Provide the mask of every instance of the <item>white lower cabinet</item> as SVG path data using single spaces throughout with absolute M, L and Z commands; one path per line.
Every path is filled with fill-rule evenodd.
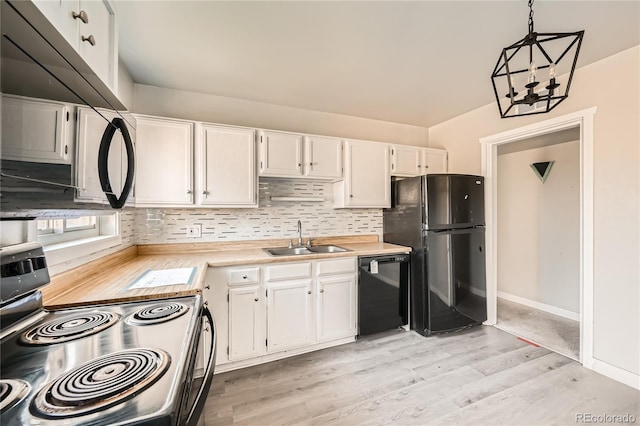
M 267 286 L 267 350 L 271 352 L 303 346 L 312 342 L 312 324 L 313 320 L 312 303 L 312 280 L 283 281 L 277 284 Z
M 356 323 L 356 308 L 357 304 L 356 295 L 356 282 L 354 273 L 335 277 L 321 277 L 317 279 L 317 297 L 316 301 L 317 319 L 317 341 L 326 341 L 355 335 L 357 334 Z
M 234 288 L 230 288 L 228 292 L 229 300 L 228 325 L 229 323 L 229 360 L 238 360 L 260 355 L 265 351 L 264 339 L 265 333 L 264 329 L 265 325 L 263 320 L 264 314 L 264 303 L 261 297 L 261 292 L 259 286 L 242 286 Z
M 301 262 L 287 262 L 265 265 L 248 265 L 224 267 L 210 267 L 207 273 L 204 296 L 216 322 L 218 351 L 216 365 L 230 364 L 230 368 L 264 362 L 307 351 L 342 343 L 357 335 L 356 322 L 357 302 L 356 257 Z

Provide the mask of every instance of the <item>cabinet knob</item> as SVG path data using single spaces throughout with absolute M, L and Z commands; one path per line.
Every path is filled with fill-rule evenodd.
M 355 197 L 351 194 L 348 196 L 351 198 Z
M 427 168 L 430 166 L 426 165 L 423 167 Z
M 80 19 L 83 23 L 87 24 L 88 22 L 88 17 L 87 13 L 83 10 L 80 10 L 79 14 L 74 11 L 72 11 L 72 15 L 73 19 Z
M 298 163 L 298 167 L 301 167 L 303 165 L 300 163 Z
M 209 195 L 209 191 L 203 191 L 202 194 L 205 195 Z
M 188 194 L 192 194 L 192 190 L 189 189 L 185 192 Z
M 307 293 L 309 295 L 311 295 L 312 293 L 309 289 Z
M 88 37 L 82 36 L 81 37 L 82 41 L 85 42 L 89 42 L 93 47 L 96 44 L 95 39 L 93 35 L 89 35 Z
M 314 164 L 315 163 L 311 162 L 310 161 L 309 166 L 313 166 Z
M 205 285 L 204 289 L 205 288 L 206 289 L 210 289 L 210 285 Z
M 247 275 L 243 275 L 242 277 L 243 279 L 247 279 Z
M 322 293 L 324 292 L 324 289 L 321 289 L 319 290 L 321 294 Z
M 417 165 L 418 169 L 419 168 L 423 167 L 421 165 Z
M 205 301 L 204 304 L 204 306 L 208 306 L 208 301 Z
M 254 301 L 257 302 L 260 300 L 257 298 L 255 298 Z

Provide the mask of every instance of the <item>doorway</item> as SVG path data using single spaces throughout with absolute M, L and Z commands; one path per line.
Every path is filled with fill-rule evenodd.
M 579 340 L 577 352 L 574 356 L 587 368 L 592 368 L 593 360 L 593 351 L 592 347 L 593 333 L 592 318 L 593 314 L 593 124 L 594 108 L 543 121 L 523 127 L 480 139 L 482 170 L 486 180 L 486 213 L 487 235 L 486 249 L 487 271 L 487 306 L 488 316 L 487 325 L 498 325 L 499 291 L 498 283 L 500 276 L 499 263 L 499 219 L 499 181 L 500 177 L 499 162 L 499 151 L 503 153 L 533 146 L 543 140 L 552 140 L 560 135 L 574 134 L 578 136 L 579 167 L 578 246 L 578 299 Z M 504 297 L 500 303 L 504 312 L 509 313 Z M 526 317 L 529 313 L 522 311 L 511 315 Z M 523 302 L 514 298 L 507 303 Z M 544 305 L 553 306 L 542 301 Z M 572 312 L 571 308 L 563 310 Z

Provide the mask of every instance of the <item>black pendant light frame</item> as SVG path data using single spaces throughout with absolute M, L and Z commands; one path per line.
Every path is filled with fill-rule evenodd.
M 560 103 L 567 98 L 575 69 L 584 33 L 584 31 L 557 33 L 538 33 L 534 31 L 533 16 L 533 0 L 529 0 L 528 5 L 530 9 L 528 26 L 530 31 L 523 39 L 503 49 L 491 77 L 497 103 L 502 118 L 547 113 Z M 551 77 L 546 87 L 547 93 L 534 92 L 535 87 L 540 83 L 536 81 L 527 83 L 524 87 L 527 93 L 517 99 L 518 93 L 513 86 L 513 75 L 531 72 L 529 67 L 515 70 L 510 69 L 509 62 L 522 50 L 528 50 L 529 64 L 533 63 L 535 47 L 549 63 L 535 68 L 539 70 L 548 69 L 562 61 L 574 46 L 576 47 L 569 76 L 563 92 L 556 93 L 556 89 L 560 86 L 557 82 L 555 77 Z M 567 46 L 555 60 L 550 56 L 541 44 L 566 38 L 568 42 Z M 508 85 L 508 93 L 502 95 L 509 99 L 509 106 L 504 109 L 500 101 L 501 96 L 498 92 L 496 81 L 505 77 Z M 523 112 L 517 106 L 526 105 L 532 108 Z M 543 103 L 545 108 L 533 108 L 533 105 Z

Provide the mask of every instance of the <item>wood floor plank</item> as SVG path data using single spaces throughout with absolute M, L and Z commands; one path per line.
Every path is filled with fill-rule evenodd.
M 206 425 L 321 425 L 330 424 L 350 426 L 358 424 L 379 425 L 426 425 L 451 424 L 468 425 L 575 424 L 575 413 L 584 412 L 621 414 L 630 413 L 639 419 L 640 392 L 583 368 L 576 362 L 542 348 L 535 348 L 496 328 L 480 326 L 460 333 L 423 337 L 413 332 L 393 331 L 367 337 L 352 343 L 244 369 L 215 375 L 205 409 Z

